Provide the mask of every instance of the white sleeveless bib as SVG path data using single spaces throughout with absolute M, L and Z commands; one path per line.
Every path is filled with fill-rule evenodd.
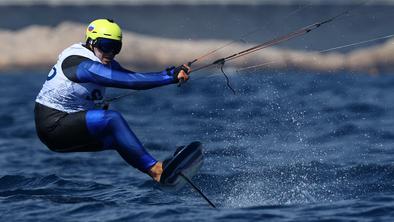
M 74 55 L 85 57 L 94 61 L 100 62 L 100 60 L 95 56 L 93 52 L 82 46 L 82 42 L 78 44 L 75 44 L 66 49 L 60 54 L 57 62 L 49 73 L 46 81 L 36 99 L 37 102 L 48 107 L 69 113 L 73 113 L 75 112 L 98 108 L 97 104 L 101 103 L 104 97 L 105 89 L 106 88 L 93 83 L 77 83 L 69 80 L 64 74 L 61 66 L 64 60 L 68 57 Z

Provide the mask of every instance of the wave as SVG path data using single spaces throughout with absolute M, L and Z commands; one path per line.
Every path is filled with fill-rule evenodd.
M 45 188 L 49 190 L 57 190 L 61 193 L 67 190 L 72 190 L 75 192 L 98 190 L 104 189 L 109 187 L 109 185 L 106 185 L 88 181 L 82 181 L 70 180 L 62 178 L 54 174 L 50 175 L 44 176 L 34 176 L 12 175 L 5 175 L 0 178 L 0 188 L 1 196 L 4 196 L 5 192 L 12 192 L 21 191 L 25 190 L 29 194 L 28 189 L 40 189 Z M 65 189 L 62 191 L 58 190 L 58 188 Z
M 264 69 L 290 69 L 309 70 L 321 72 L 336 72 L 344 70 L 354 72 L 366 72 L 374 74 L 394 71 L 394 40 L 389 40 L 385 43 L 372 47 L 362 48 L 346 53 L 332 52 L 328 53 L 274 48 L 268 48 L 241 59 L 231 61 L 226 67 L 242 68 L 247 64 L 259 64 L 266 63 Z M 19 68 L 49 67 L 54 64 L 59 53 L 65 48 L 72 44 L 81 40 L 84 35 L 85 26 L 81 24 L 66 22 L 55 27 L 39 26 L 34 25 L 17 31 L 0 30 L 0 41 L 11 44 L 0 44 L 0 51 L 5 52 L 0 55 L 0 70 Z M 221 40 L 179 40 L 153 37 L 125 31 L 123 51 L 119 54 L 118 59 L 122 63 L 135 68 L 151 67 L 161 69 L 171 64 L 183 64 L 187 58 L 195 58 L 208 52 L 228 42 Z M 255 45 L 238 43 L 217 52 L 212 58 L 221 58 Z M 34 45 L 25 39 L 34 39 Z

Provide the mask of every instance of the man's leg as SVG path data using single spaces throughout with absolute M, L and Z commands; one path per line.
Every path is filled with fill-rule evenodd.
M 147 152 L 139 140 L 129 127 L 128 125 L 120 113 L 110 110 L 91 110 L 86 113 L 86 125 L 91 135 L 96 138 L 102 143 L 104 148 L 117 150 L 124 160 L 128 162 L 129 164 L 143 172 L 150 174 L 149 171 L 159 162 Z
M 85 117 L 87 112 L 67 113 L 53 109 L 40 104 L 36 103 L 35 110 L 34 109 L 37 134 L 42 142 L 51 150 L 57 152 L 90 152 L 103 150 L 101 142 L 93 137 L 87 129 Z

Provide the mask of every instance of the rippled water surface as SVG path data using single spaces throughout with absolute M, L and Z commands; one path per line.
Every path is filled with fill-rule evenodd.
M 225 86 L 224 80 L 220 75 L 210 76 L 206 73 L 196 73 L 190 82 L 182 87 L 168 86 L 152 90 L 138 92 L 127 98 L 112 104 L 111 108 L 120 111 L 149 151 L 159 159 L 166 158 L 177 146 L 196 140 L 202 141 L 205 146 L 205 162 L 201 171 L 194 181 L 220 209 L 211 209 L 189 186 L 178 193 L 163 192 L 145 175 L 128 166 L 115 151 L 92 153 L 60 154 L 49 151 L 36 137 L 33 119 L 33 101 L 45 78 L 45 72 L 27 71 L 2 73 L 0 83 L 0 217 L 4 221 L 64 221 L 257 221 L 261 220 L 280 221 L 392 221 L 394 217 L 394 148 L 394 111 L 393 94 L 394 76 L 389 75 L 375 76 L 342 73 L 317 75 L 297 72 L 277 73 L 241 73 L 229 75 L 238 95 L 233 95 Z M 110 91 L 116 95 L 122 91 Z

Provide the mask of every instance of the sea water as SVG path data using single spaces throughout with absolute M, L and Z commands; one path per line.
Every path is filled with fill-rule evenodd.
M 0 221 L 68 221 L 392 221 L 394 217 L 394 110 L 393 95 L 394 75 L 373 76 L 360 73 L 339 73 L 269 72 L 229 73 L 232 84 L 236 91 L 236 96 L 226 87 L 224 78 L 215 71 L 195 73 L 189 82 L 181 87 L 172 85 L 150 90 L 136 92 L 128 97 L 112 103 L 110 109 L 120 111 L 148 151 L 161 161 L 172 153 L 176 147 L 197 140 L 204 144 L 205 161 L 201 171 L 193 180 L 219 209 L 213 209 L 189 186 L 176 193 L 164 192 L 147 176 L 127 165 L 115 150 L 92 153 L 55 153 L 48 150 L 36 136 L 33 114 L 34 100 L 46 78 L 46 71 L 23 70 L 16 72 L 1 72 L 0 92 Z M 127 90 L 110 90 L 110 96 L 131 92 Z

